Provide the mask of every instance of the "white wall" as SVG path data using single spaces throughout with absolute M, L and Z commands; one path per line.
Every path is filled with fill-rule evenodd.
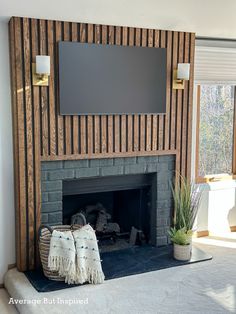
M 7 269 L 7 265 L 15 263 L 15 230 L 14 207 L 13 176 L 13 163 L 12 140 L 12 129 L 11 108 L 10 85 L 9 57 L 8 36 L 8 26 L 6 22 L 0 22 L 0 285 L 3 280 L 3 275 Z
M 20 16 L 44 18 L 80 22 L 87 22 L 120 25 L 124 25 L 136 27 L 146 27 L 182 31 L 189 31 L 196 32 L 198 36 L 236 38 L 235 16 L 236 8 L 236 0 L 168 0 L 72 0 L 68 1 L 60 0 L 43 0 L 39 1 L 25 0 L 1 0 L 0 16 Z

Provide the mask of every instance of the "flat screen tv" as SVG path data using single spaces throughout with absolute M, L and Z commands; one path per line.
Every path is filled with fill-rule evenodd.
M 166 48 L 137 47 L 110 45 L 80 43 L 66 42 L 59 42 L 59 88 L 60 114 L 65 115 L 104 114 L 120 114 L 165 113 L 166 111 Z

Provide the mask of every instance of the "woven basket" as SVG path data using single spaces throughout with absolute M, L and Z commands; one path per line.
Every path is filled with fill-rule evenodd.
M 39 229 L 39 247 L 40 257 L 44 274 L 47 278 L 56 281 L 64 281 L 64 277 L 59 276 L 58 272 L 54 271 L 51 271 L 48 267 L 48 260 L 50 245 L 51 237 L 53 230 L 64 231 L 76 230 L 80 228 L 82 226 L 80 225 L 72 225 L 74 226 L 68 225 L 63 225 L 53 226 L 41 225 Z

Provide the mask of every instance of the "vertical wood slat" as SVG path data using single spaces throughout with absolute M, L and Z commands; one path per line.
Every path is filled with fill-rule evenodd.
M 34 136 L 34 174 L 35 196 L 35 202 L 34 206 L 35 216 L 35 223 L 34 221 L 35 229 L 35 235 L 36 239 L 35 247 L 36 263 L 38 263 L 39 259 L 37 232 L 41 224 L 41 175 L 40 154 L 41 156 L 40 147 L 40 136 L 41 138 L 40 129 L 40 109 L 39 88 L 33 88 L 33 102 Z M 36 19 L 31 19 L 31 38 L 32 60 L 36 61 L 35 60 L 35 56 L 39 54 L 38 40 L 38 23 Z M 53 150 L 51 146 L 51 153 Z M 57 132 L 54 130 L 55 135 Z M 52 128 L 50 132 L 53 132 Z M 56 142 L 55 144 L 55 150 L 56 148 Z M 51 138 L 53 137 L 51 134 Z M 57 127 L 54 125 L 55 128 Z
M 120 141 L 121 143 L 120 130 L 120 117 L 119 115 L 115 115 L 114 118 L 114 138 L 115 142 L 114 145 L 114 149 L 115 153 L 119 153 L 121 151 L 120 147 L 121 149 Z M 115 44 L 117 45 L 121 45 L 121 28 L 120 26 L 116 26 L 115 29 Z
M 123 114 L 121 116 L 121 140 L 120 138 L 121 144 L 121 152 L 126 152 L 127 150 L 127 145 L 128 145 L 127 141 L 128 137 L 127 122 L 127 116 Z M 128 27 L 122 27 L 122 46 L 127 46 L 128 44 Z
M 145 115 L 140 115 L 140 129 L 139 133 L 140 139 L 139 138 L 140 144 L 140 151 L 144 151 L 145 149 Z
M 173 32 L 169 31 L 167 33 L 167 76 L 166 97 L 166 104 L 165 125 L 165 138 L 164 149 L 166 150 L 170 149 L 170 129 L 173 129 L 172 122 L 173 117 L 174 113 L 171 109 L 171 105 L 170 103 L 173 96 L 172 83 L 172 75 L 174 67 L 174 65 L 172 65 L 173 61 L 172 48 L 172 36 Z M 170 116 L 170 110 L 172 115 Z
M 82 115 L 80 117 L 80 153 L 82 154 L 86 154 L 87 150 L 87 145 L 86 128 L 86 116 Z M 80 25 L 80 42 L 86 42 L 86 24 L 82 23 Z
M 78 122 L 79 118 L 77 115 L 74 115 L 72 119 L 73 127 L 73 139 L 72 137 L 73 145 L 73 154 L 79 154 L 79 126 Z M 73 43 L 78 41 L 78 24 L 76 23 L 72 23 L 72 27 L 71 25 L 72 30 L 72 34 L 71 35 Z
M 112 153 L 113 151 L 113 145 L 114 147 L 113 140 L 114 136 L 113 135 L 114 126 L 113 125 L 113 117 L 112 115 L 108 115 L 107 127 L 108 129 L 107 133 L 108 139 L 107 137 L 108 144 L 107 151 L 108 153 Z M 109 26 L 108 31 L 108 44 L 113 45 L 114 45 L 115 41 L 115 30 L 114 26 Z
M 48 124 L 49 126 L 48 119 L 48 99 L 47 88 L 46 86 L 42 86 L 40 87 L 41 95 L 41 107 L 42 115 L 41 119 L 42 127 L 42 152 L 43 156 L 45 156 L 49 155 L 49 135 Z M 47 55 L 46 30 L 46 22 L 45 20 L 41 20 L 39 21 L 40 25 L 39 33 L 40 39 L 40 55 Z
M 35 219 L 34 214 L 34 181 L 33 148 L 33 121 L 32 102 L 31 67 L 31 61 L 30 38 L 30 30 L 29 19 L 23 17 L 23 51 L 24 59 L 23 57 L 24 67 L 24 92 L 25 104 L 26 144 L 26 151 L 27 173 L 26 171 L 27 179 L 27 191 L 26 189 L 27 197 L 27 206 L 28 226 L 27 230 L 28 234 L 28 253 L 31 257 L 28 262 L 29 263 L 29 267 L 31 270 L 34 266 L 35 248 L 35 242 L 34 223 Z
M 58 143 L 58 155 L 64 155 L 64 121 L 63 116 L 62 116 L 58 114 L 57 119 L 57 125 Z M 58 21 L 55 21 L 56 25 L 55 32 L 56 42 L 62 40 L 62 22 Z M 59 102 L 59 92 L 57 89 L 57 102 Z M 56 82 L 58 85 L 58 72 L 57 75 L 57 82 Z M 58 59 L 58 54 L 57 56 L 57 61 Z
M 151 151 L 152 149 L 152 134 L 153 136 L 152 127 L 152 115 L 148 114 L 147 117 L 146 134 L 146 151 Z M 152 29 L 149 29 L 148 32 L 148 47 L 153 47 L 154 41 L 154 36 L 153 38 L 154 32 Z
M 158 117 L 157 115 L 153 115 L 152 118 L 152 146 L 151 150 L 154 151 L 158 150 L 157 149 L 157 136 L 158 128 L 157 121 Z
M 9 23 L 9 37 L 10 59 L 11 85 L 12 112 L 13 128 L 13 143 L 14 165 L 14 178 L 15 200 L 16 211 L 15 214 L 16 228 L 15 232 L 16 244 L 16 255 L 17 267 L 20 268 L 22 263 L 21 254 L 23 249 L 21 245 L 21 235 L 20 224 L 21 220 L 20 207 L 20 189 L 18 189 L 19 177 L 19 154 L 18 121 L 17 103 L 16 70 L 16 57 L 15 26 L 15 22 L 12 18 Z
M 164 132 L 165 132 L 164 128 L 164 124 L 165 116 L 163 115 L 159 115 L 159 136 L 158 141 L 159 145 L 158 149 L 161 150 L 165 149 L 164 148 Z M 161 31 L 160 36 L 161 38 L 161 42 L 160 40 L 159 44 L 161 48 L 165 48 L 166 42 L 166 33 L 165 31 Z
M 190 79 L 188 83 L 188 89 L 189 93 L 188 102 L 188 115 L 187 120 L 188 124 L 187 135 L 187 154 L 186 159 L 187 157 L 187 163 L 186 168 L 187 166 L 186 172 L 186 176 L 190 181 L 191 177 L 191 161 L 192 154 L 191 156 L 192 148 L 192 134 L 193 104 L 193 92 L 194 72 L 194 61 L 193 63 L 195 52 L 195 34 L 191 34 L 190 37 L 190 46 L 189 57 L 188 62 L 190 62 Z
M 67 115 L 63 117 L 65 126 L 65 151 L 66 155 L 70 155 L 72 152 L 72 139 L 71 120 L 71 116 Z M 64 29 L 63 40 L 66 41 L 70 41 L 70 31 L 69 22 L 63 22 L 63 31 Z
M 181 165 L 180 172 L 181 170 L 181 175 L 185 176 L 186 174 L 186 164 L 187 164 L 186 160 L 187 154 L 186 155 L 187 137 L 187 126 L 188 106 L 188 84 L 189 83 L 185 82 L 185 86 L 183 98 L 183 102 L 182 119 L 182 132 L 181 151 Z M 189 59 L 189 52 L 190 42 L 189 33 L 185 33 L 184 53 L 184 62 L 188 63 Z
M 134 117 L 134 123 L 133 127 L 134 137 L 134 141 L 133 145 L 134 147 L 134 151 L 138 151 L 141 150 L 140 145 L 139 147 L 140 137 L 140 123 L 139 125 L 140 118 L 138 114 L 135 114 Z M 135 36 L 134 40 L 135 42 L 135 46 L 140 46 L 141 44 L 141 30 L 140 28 L 136 28 L 135 31 Z
M 171 104 L 171 134 L 170 145 L 171 149 L 175 149 L 176 145 L 176 100 L 177 90 L 173 89 L 172 91 Z M 173 37 L 173 47 L 172 52 L 173 50 L 172 59 L 172 67 L 173 69 L 177 69 L 177 65 L 178 49 L 178 33 L 176 32 L 174 32 Z
M 124 115 L 121 115 L 121 152 L 126 152 L 127 138 L 126 136 L 127 132 L 126 115 L 122 114 Z
M 114 121 L 115 125 L 114 127 L 115 139 L 115 152 L 118 153 L 120 152 L 120 117 L 119 115 L 115 115 Z
M 101 152 L 103 153 L 107 153 L 107 134 L 108 136 L 107 127 L 107 116 L 102 116 L 101 119 Z M 108 30 L 109 27 L 104 25 L 102 25 L 102 44 L 107 44 Z
M 143 113 L 140 117 L 140 149 L 141 151 L 145 151 L 146 147 L 145 148 L 146 138 L 146 130 L 147 132 L 145 125 L 145 121 L 146 117 Z M 148 41 L 147 34 L 147 29 L 142 29 L 141 41 L 141 45 L 142 47 L 146 47 L 147 45 L 147 39 Z
M 181 144 L 182 124 L 182 110 L 183 94 L 183 90 L 178 90 L 177 93 L 177 104 L 176 123 L 176 148 L 179 152 L 181 148 Z M 179 51 L 178 52 L 178 61 L 179 63 L 183 63 L 184 53 L 184 33 L 182 32 L 180 33 L 179 34 L 179 42 L 178 47 Z M 180 157 L 178 153 L 177 159 L 178 159 L 176 164 L 177 166 L 176 171 L 179 172 L 180 170 Z
M 93 154 L 93 140 L 94 142 L 93 134 L 94 136 L 93 127 L 93 117 L 92 115 L 88 115 L 87 118 L 87 134 L 88 150 L 88 154 L 91 155 Z M 88 24 L 88 33 L 87 35 L 88 39 L 88 43 L 93 43 L 94 32 L 93 31 L 93 26 L 92 24 Z
M 139 117 L 136 113 L 136 115 L 134 115 L 134 124 L 133 128 L 134 136 L 134 151 L 138 151 L 139 149 Z
M 48 50 L 48 54 L 50 57 L 50 66 L 49 87 L 49 117 L 50 121 L 49 125 L 50 141 L 50 155 L 55 156 L 56 154 L 56 112 L 55 93 L 55 89 L 54 70 L 55 66 L 54 49 L 54 28 L 53 21 L 49 20 L 51 21 L 47 21 L 47 28 Z
M 95 154 L 99 154 L 101 151 L 101 147 L 100 130 L 100 119 L 99 115 L 95 115 L 94 118 L 94 152 Z M 101 26 L 99 25 L 95 25 L 95 32 L 94 36 L 95 38 L 95 42 L 96 44 L 100 44 L 101 42 Z
M 12 20 L 14 24 L 14 29 L 12 30 L 14 37 L 14 43 L 12 43 L 13 48 L 12 55 L 15 62 L 14 67 L 12 70 L 12 74 L 13 88 L 15 88 L 16 100 L 15 98 L 16 103 L 13 102 L 13 115 L 15 123 L 14 126 L 14 142 L 15 146 L 14 150 L 15 156 L 14 155 L 15 173 L 15 179 L 16 207 L 16 224 L 17 226 L 16 231 L 19 238 L 16 237 L 17 253 L 17 265 L 18 269 L 27 269 L 28 251 L 27 244 L 28 246 L 27 231 L 28 226 L 27 222 L 26 183 L 26 166 L 25 162 L 26 158 L 25 141 L 25 114 L 23 94 L 23 90 L 24 86 L 23 81 L 23 67 L 22 45 L 21 18 L 16 18 Z
M 102 153 L 106 153 L 107 151 L 107 116 L 103 115 L 102 117 L 101 115 L 101 128 L 102 144 L 101 151 Z
M 133 150 L 133 118 L 132 114 L 129 114 L 127 117 L 127 148 L 128 152 L 132 152 Z M 134 36 L 134 28 L 130 27 L 128 31 L 128 40 L 129 38 L 128 45 L 130 46 L 134 46 L 135 39 Z
M 156 150 L 162 149 L 161 143 L 163 134 L 161 133 L 161 129 L 159 129 L 160 121 L 162 118 L 162 115 L 157 115 L 156 122 L 156 124 L 157 128 L 155 133 L 153 137 L 153 138 L 155 142 L 153 143 L 153 147 L 155 147 L 155 151 Z M 160 31 L 158 30 L 154 30 L 154 47 L 159 48 L 160 46 Z M 161 125 L 163 122 L 161 120 Z M 153 132 L 154 134 L 154 129 Z

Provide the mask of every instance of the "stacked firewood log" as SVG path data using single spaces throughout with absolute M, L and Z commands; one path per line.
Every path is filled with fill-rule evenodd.
M 78 211 L 78 213 L 72 216 L 71 220 L 71 224 L 80 224 L 89 223 L 97 233 L 103 234 L 102 233 L 106 234 L 119 233 L 120 231 L 120 227 L 117 223 L 111 222 L 111 216 L 104 207 L 101 203 L 98 203 L 94 205 L 88 205 L 84 208 Z

